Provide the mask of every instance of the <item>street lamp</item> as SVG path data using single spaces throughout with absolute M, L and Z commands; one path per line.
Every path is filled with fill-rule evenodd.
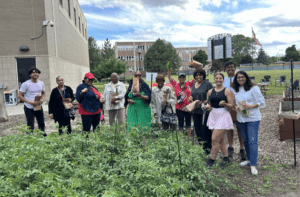
M 139 70 L 141 67 L 141 61 L 140 57 L 141 51 L 140 47 L 138 48 L 139 60 Z
M 123 64 L 125 61 L 125 57 L 123 55 L 122 60 Z M 124 84 L 125 82 L 125 75 L 127 68 L 126 69 L 124 73 Z

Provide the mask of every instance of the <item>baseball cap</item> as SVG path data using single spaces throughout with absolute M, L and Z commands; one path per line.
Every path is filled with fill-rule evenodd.
M 184 73 L 179 73 L 178 77 L 184 76 L 185 78 L 186 76 L 186 74 Z
M 85 78 L 92 79 L 94 79 L 95 78 L 93 74 L 89 72 L 85 74 Z

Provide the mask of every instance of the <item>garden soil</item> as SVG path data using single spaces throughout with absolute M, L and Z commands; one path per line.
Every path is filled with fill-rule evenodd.
M 226 191 L 225 188 L 221 188 L 220 193 L 221 196 L 234 196 L 238 197 L 243 196 L 266 196 L 279 197 L 277 196 L 294 197 L 299 196 L 300 192 L 299 182 L 300 184 L 300 168 L 298 167 L 300 164 L 300 140 L 296 140 L 297 157 L 298 161 L 298 166 L 294 168 L 294 147 L 293 140 L 279 141 L 279 118 L 278 118 L 279 102 L 283 96 L 267 96 L 266 98 L 266 108 L 262 109 L 261 108 L 262 118 L 259 129 L 259 151 L 257 167 L 259 174 L 258 176 L 252 176 L 250 170 L 250 166 L 242 167 L 242 174 L 237 173 L 229 176 L 230 179 L 243 190 L 243 194 L 235 190 Z M 10 116 L 8 122 L 0 123 L 0 137 L 17 133 L 17 131 L 10 129 L 22 122 L 26 125 L 26 120 L 25 115 L 17 115 L 13 116 Z M 240 162 L 239 150 L 240 150 L 237 134 L 235 131 L 234 140 L 234 154 L 231 163 Z M 46 133 L 58 132 L 56 128 L 53 126 L 54 121 L 48 117 L 48 113 L 46 111 L 45 115 Z M 81 118 L 79 114 L 76 114 L 75 121 L 71 121 L 73 129 L 75 127 L 77 122 L 81 122 Z M 272 164 L 280 164 L 286 166 L 276 168 Z M 108 124 L 108 113 L 105 113 L 106 124 Z M 35 128 L 38 128 L 36 121 L 35 122 Z M 227 137 L 225 136 L 226 144 L 227 142 Z M 278 169 L 273 171 L 269 169 Z M 223 155 L 220 153 L 219 158 Z

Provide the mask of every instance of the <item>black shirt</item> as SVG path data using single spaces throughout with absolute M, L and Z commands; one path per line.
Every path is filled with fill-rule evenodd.
M 206 100 L 207 100 L 207 94 L 209 90 L 213 88 L 212 84 L 209 82 L 205 80 L 204 80 L 201 85 L 197 88 L 195 88 L 196 83 L 194 83 L 192 87 L 191 96 L 193 97 L 193 101 L 198 100 L 200 100 L 202 102 Z M 191 113 L 194 114 L 203 114 L 203 110 L 201 108 L 201 106 L 197 108 Z
M 219 92 L 216 92 L 214 87 L 210 96 L 211 106 L 213 108 L 224 108 L 224 106 L 221 106 L 219 105 L 220 101 L 224 100 L 227 104 L 227 97 L 225 96 L 225 92 L 226 86 L 224 89 Z

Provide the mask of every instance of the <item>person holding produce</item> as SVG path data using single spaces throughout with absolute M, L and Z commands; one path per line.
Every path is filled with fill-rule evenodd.
M 203 69 L 199 69 L 194 71 L 193 75 L 196 83 L 192 86 L 191 93 L 191 101 L 197 101 L 196 103 L 196 107 L 192 112 L 196 134 L 198 138 L 199 143 L 202 142 L 203 144 L 203 148 L 208 156 L 209 152 L 210 154 L 211 146 L 211 139 L 212 131 L 207 127 L 208 111 L 204 110 L 201 108 L 202 104 L 206 105 L 207 103 L 207 94 L 209 90 L 213 88 L 212 84 L 204 79 L 206 79 L 206 73 Z
M 176 102 L 175 106 L 176 110 L 176 112 L 179 124 L 179 131 L 180 129 L 183 134 L 184 122 L 185 119 L 185 125 L 188 132 L 187 134 L 190 139 L 191 137 L 191 113 L 189 113 L 186 107 L 186 106 L 190 104 L 189 99 L 191 95 L 191 91 L 190 89 L 194 82 L 194 78 L 192 81 L 186 82 L 186 77 L 185 73 L 180 73 L 178 76 L 179 83 L 174 80 L 171 76 L 171 67 L 167 67 L 169 68 L 168 73 L 168 78 L 173 87 L 175 92 Z
M 233 82 L 235 74 L 235 70 L 236 70 L 234 62 L 230 61 L 229 61 L 225 63 L 225 71 L 227 72 L 227 76 L 224 79 L 223 86 L 231 90 L 232 92 L 232 88 L 230 87 Z M 240 152 L 241 158 L 243 161 L 247 159 L 247 157 L 246 153 L 242 136 L 237 124 L 237 114 L 235 110 L 235 108 L 231 109 L 229 109 L 229 111 L 231 115 L 233 121 L 236 125 L 238 136 L 240 147 Z M 228 153 L 229 157 L 232 157 L 234 150 L 233 146 L 233 142 L 234 130 L 229 130 L 227 133 L 228 142 L 229 146 L 228 149 Z
M 75 99 L 72 88 L 68 86 L 64 85 L 64 79 L 60 76 L 59 75 L 56 79 L 58 86 L 53 89 L 51 93 L 48 107 L 49 115 L 50 118 L 59 123 L 59 135 L 63 134 L 62 133 L 62 127 L 67 126 L 69 135 L 71 132 L 71 124 L 70 119 L 74 120 L 76 118 L 74 117 L 70 117 L 69 111 L 65 109 L 63 102 L 72 103 Z
M 45 86 L 43 82 L 39 80 L 38 79 L 41 72 L 38 68 L 33 67 L 29 69 L 28 74 L 30 77 L 30 79 L 21 84 L 20 90 L 18 94 L 18 98 L 22 101 L 24 102 L 24 110 L 27 122 L 27 126 L 28 126 L 32 133 L 34 129 L 34 116 L 37 120 L 38 126 L 40 130 L 44 132 L 43 136 L 48 136 L 45 132 L 45 127 L 44 114 L 42 105 L 45 98 Z
M 258 86 L 253 86 L 252 82 L 247 73 L 243 71 L 240 71 L 236 73 L 232 86 L 235 97 L 235 102 L 237 106 L 235 107 L 238 114 L 237 115 L 238 126 L 242 134 L 247 155 L 248 160 L 240 163 L 241 166 L 251 165 L 251 173 L 257 176 L 258 172 L 256 168 L 257 164 L 258 148 L 258 136 L 259 126 L 261 118 L 261 114 L 258 108 L 263 108 L 266 106 L 264 97 L 261 92 Z
M 89 72 L 85 74 L 85 75 L 81 85 L 78 86 L 76 92 L 76 99 L 78 102 L 78 111 L 81 115 L 83 127 L 83 131 L 89 133 L 90 131 L 91 126 L 93 125 L 93 131 L 96 131 L 95 130 L 99 124 L 101 112 L 103 107 L 103 103 L 105 103 L 105 98 L 101 96 L 101 95 L 97 89 L 92 85 L 94 80 L 94 75 Z
M 155 87 L 152 91 L 152 95 L 151 102 L 152 110 L 159 123 L 162 123 L 164 131 L 165 130 L 169 129 L 175 130 L 176 126 L 176 125 L 169 123 L 165 122 L 161 122 L 160 117 L 161 119 L 162 111 L 167 111 L 165 112 L 170 114 L 175 113 L 175 97 L 174 93 L 170 87 L 164 85 L 165 79 L 163 75 L 159 74 L 156 78 L 157 87 Z
M 214 76 L 214 80 L 216 84 L 216 87 L 208 91 L 207 96 L 209 103 L 205 108 L 211 111 L 208 118 L 207 125 L 209 129 L 213 130 L 212 137 L 212 141 L 211 158 L 207 162 L 207 167 L 211 167 L 214 163 L 220 148 L 223 155 L 223 161 L 218 165 L 224 166 L 230 164 L 230 161 L 225 143 L 224 136 L 227 131 L 233 129 L 233 124 L 231 116 L 227 109 L 232 109 L 234 102 L 234 94 L 227 88 L 223 86 L 224 79 L 224 75 L 221 73 L 216 73 Z
M 128 130 L 129 132 L 132 127 L 139 127 L 148 130 L 150 130 L 151 126 L 151 109 L 150 105 L 151 99 L 151 91 L 148 85 L 142 78 L 141 72 L 140 71 L 136 71 L 135 76 L 135 78 L 130 80 L 129 82 L 129 86 L 125 95 L 125 109 L 129 103 L 129 105 L 127 113 L 127 132 Z
M 109 118 L 109 123 L 111 127 L 116 120 L 118 124 L 121 124 L 125 122 L 125 117 L 124 98 L 126 91 L 125 84 L 119 81 L 119 77 L 117 73 L 112 73 L 111 76 L 111 81 L 110 83 L 106 85 L 104 92 L 104 97 L 107 102 L 105 104 L 105 110 L 108 110 Z M 117 121 L 116 119 L 117 116 Z

